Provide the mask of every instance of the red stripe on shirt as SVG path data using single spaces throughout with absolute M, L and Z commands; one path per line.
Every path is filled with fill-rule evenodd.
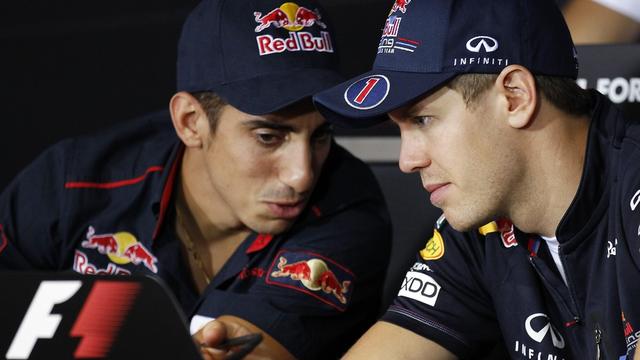
M 8 240 L 4 231 L 2 224 L 0 224 L 0 253 L 5 249 L 8 243 Z
M 65 182 L 65 188 L 69 189 L 86 188 L 107 189 L 111 189 L 131 185 L 138 183 L 144 180 L 149 173 L 157 172 L 161 172 L 164 168 L 161 166 L 152 166 L 147 169 L 144 174 L 135 178 L 117 181 L 100 183 L 96 182 Z

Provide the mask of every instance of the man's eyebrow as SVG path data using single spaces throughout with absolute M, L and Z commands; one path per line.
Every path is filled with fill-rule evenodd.
M 267 128 L 275 130 L 292 132 L 295 130 L 293 126 L 272 121 L 263 119 L 253 119 L 243 122 L 243 126 L 254 129 L 259 128 Z
M 328 122 L 324 122 L 316 128 L 313 132 L 315 135 L 315 133 L 328 132 L 333 131 L 333 126 L 332 124 Z
M 421 106 L 413 105 L 403 113 L 407 117 L 415 117 L 420 115 L 424 115 L 424 114 L 429 112 L 431 108 L 428 106 Z

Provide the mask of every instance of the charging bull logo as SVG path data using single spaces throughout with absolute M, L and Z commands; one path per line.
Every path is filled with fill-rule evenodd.
M 132 263 L 135 265 L 143 264 L 148 269 L 157 274 L 158 269 L 156 265 L 157 259 L 142 243 L 138 242 L 133 234 L 126 232 L 118 232 L 114 234 L 96 234 L 94 228 L 90 226 L 86 235 L 87 240 L 83 241 L 80 245 L 84 248 L 97 250 L 100 253 L 108 256 L 113 263 L 122 265 Z
M 351 286 L 354 275 L 347 269 L 329 259 L 317 254 L 302 252 L 290 252 L 282 251 L 276 258 L 269 271 L 270 276 L 266 279 L 266 283 L 291 288 L 306 293 L 342 311 L 345 309 L 352 291 Z
M 255 20 L 258 24 L 255 29 L 255 32 L 260 32 L 273 25 L 276 28 L 284 28 L 290 31 L 298 31 L 306 27 L 317 25 L 324 29 L 326 26 L 321 20 L 321 16 L 318 10 L 311 10 L 307 8 L 299 6 L 296 3 L 288 2 L 283 4 L 278 8 L 272 10 L 264 15 L 260 12 L 254 12 Z
M 405 12 L 406 14 L 406 9 L 407 5 L 412 1 L 410 0 L 395 0 L 395 1 L 390 12 L 390 14 L 395 13 L 393 12 L 399 11 L 404 14 Z

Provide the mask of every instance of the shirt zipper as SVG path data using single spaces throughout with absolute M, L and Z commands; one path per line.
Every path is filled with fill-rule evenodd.
M 596 349 L 596 360 L 602 359 L 601 358 L 601 354 L 600 345 L 602 333 L 600 329 L 598 324 L 596 322 L 594 332 L 594 337 Z

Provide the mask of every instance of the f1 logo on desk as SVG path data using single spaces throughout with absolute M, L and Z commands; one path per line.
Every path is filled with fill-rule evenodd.
M 94 282 L 88 295 L 70 331 L 69 336 L 80 340 L 74 353 L 74 358 L 102 358 L 107 355 L 116 336 L 140 289 L 140 285 L 132 282 L 124 282 L 101 281 Z M 39 339 L 52 339 L 63 319 L 62 315 L 53 313 L 54 306 L 62 304 L 70 300 L 82 288 L 82 282 L 78 280 L 42 281 L 39 286 L 5 355 L 7 359 L 28 359 L 31 355 L 35 346 Z

